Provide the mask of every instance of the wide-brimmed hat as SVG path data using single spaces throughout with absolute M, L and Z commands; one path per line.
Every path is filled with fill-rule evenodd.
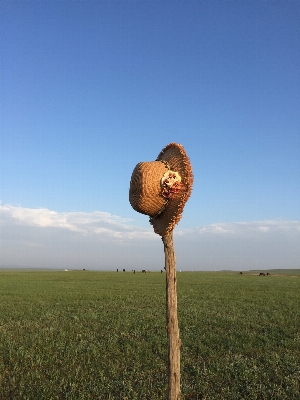
M 182 145 L 175 143 L 170 143 L 161 151 L 155 161 L 145 162 L 141 162 L 137 164 L 132 174 L 130 183 L 129 198 L 130 203 L 134 210 L 146 215 L 150 216 L 150 221 L 156 233 L 163 236 L 172 231 L 181 218 L 184 206 L 191 193 L 193 181 L 192 167 L 189 159 Z

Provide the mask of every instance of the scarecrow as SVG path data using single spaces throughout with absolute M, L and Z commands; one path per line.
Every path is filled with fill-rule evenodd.
M 164 244 L 166 279 L 166 324 L 168 340 L 168 354 L 169 358 L 168 367 L 168 400 L 176 400 L 180 398 L 180 352 L 181 342 L 179 335 L 177 312 L 176 267 L 176 259 L 173 242 L 173 229 L 181 218 L 184 206 L 191 193 L 193 181 L 193 175 L 190 161 L 182 145 L 175 143 L 170 143 L 162 150 L 155 161 L 147 162 L 141 162 L 137 164 L 132 174 L 130 183 L 129 200 L 133 209 L 150 217 L 150 223 L 153 227 L 155 232 L 161 236 Z

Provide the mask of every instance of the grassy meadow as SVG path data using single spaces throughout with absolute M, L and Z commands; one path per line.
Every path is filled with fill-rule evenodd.
M 33 400 L 52 399 L 104 399 L 153 400 L 166 398 L 167 378 L 167 349 L 165 323 L 165 274 L 157 273 L 144 274 L 140 273 L 76 271 L 0 271 L 0 400 L 23 399 Z M 183 399 L 256 399 L 285 400 L 300 399 L 300 277 L 283 275 L 259 277 L 253 274 L 178 272 L 178 311 L 180 334 L 183 344 L 181 352 L 181 382 Z

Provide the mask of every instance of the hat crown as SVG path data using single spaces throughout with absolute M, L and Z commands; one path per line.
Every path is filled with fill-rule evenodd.
M 162 177 L 167 170 L 165 165 L 160 161 L 155 161 L 151 162 L 141 162 L 137 164 L 132 174 L 130 183 L 129 200 L 133 209 L 143 214 L 150 216 L 155 216 L 161 209 L 165 203 L 165 199 L 161 195 L 161 187 L 160 182 Z

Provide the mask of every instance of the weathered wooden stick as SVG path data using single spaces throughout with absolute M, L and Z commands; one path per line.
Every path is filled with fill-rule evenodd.
M 173 236 L 173 230 L 170 233 L 162 237 L 164 245 L 166 277 L 166 322 L 168 342 L 168 355 L 169 359 L 168 364 L 168 400 L 180 400 L 180 353 L 181 341 L 179 337 L 179 333 L 177 311 L 177 301 L 176 278 L 176 256 L 174 251 Z

